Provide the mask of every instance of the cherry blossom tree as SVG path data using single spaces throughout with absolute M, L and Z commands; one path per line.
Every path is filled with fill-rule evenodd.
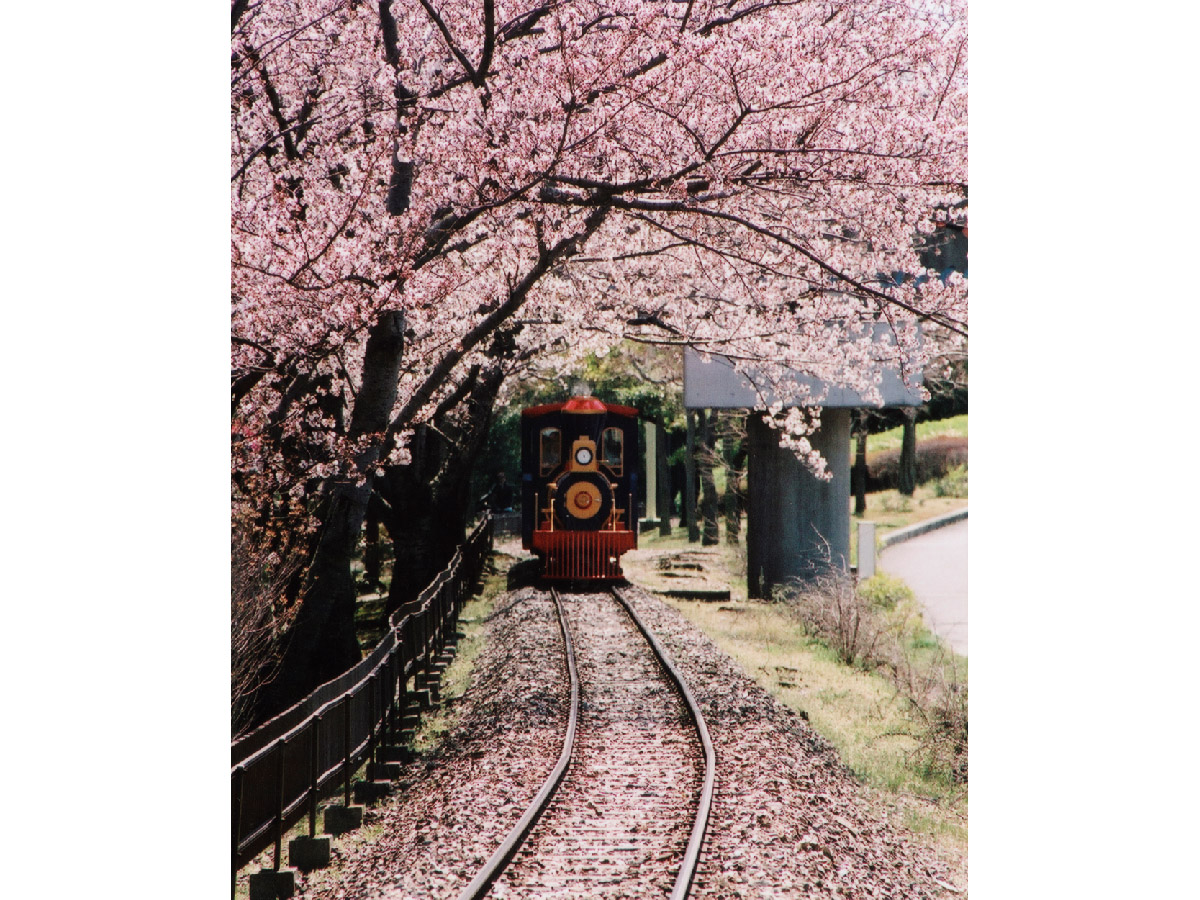
M 237 0 L 232 7 L 231 122 L 233 494 L 235 527 L 256 533 L 266 550 L 283 534 L 309 530 L 313 556 L 295 590 L 303 602 L 292 629 L 278 704 L 356 656 L 345 622 L 354 605 L 348 560 L 377 477 L 410 461 L 413 436 L 463 409 L 485 410 L 504 376 L 548 346 L 600 351 L 624 339 L 689 345 L 728 356 L 781 397 L 777 417 L 802 455 L 811 414 L 782 401 L 820 402 L 787 379 L 791 369 L 872 394 L 886 366 L 919 373 L 939 335 L 964 338 L 967 324 L 964 279 L 924 278 L 916 244 L 966 196 L 966 31 L 962 0 L 726 0 L 702 2 L 483 0 Z M 893 326 L 886 347 L 869 339 L 880 319 Z M 464 417 L 467 432 L 487 413 Z

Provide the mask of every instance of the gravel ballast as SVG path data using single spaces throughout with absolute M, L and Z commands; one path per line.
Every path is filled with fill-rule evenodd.
M 717 791 L 693 898 L 849 897 L 854 898 L 946 898 L 963 896 L 962 888 L 931 849 L 917 844 L 885 820 L 832 748 L 797 715 L 776 701 L 679 613 L 642 589 L 629 588 L 624 595 L 665 646 L 691 685 L 710 729 L 717 756 Z M 299 877 L 297 896 L 308 898 L 455 898 L 519 818 L 559 756 L 565 729 L 568 688 L 556 613 L 547 593 L 528 588 L 498 596 L 468 691 L 456 704 L 452 725 L 433 757 L 404 764 L 395 796 L 367 813 L 366 834 L 334 849 L 335 869 Z

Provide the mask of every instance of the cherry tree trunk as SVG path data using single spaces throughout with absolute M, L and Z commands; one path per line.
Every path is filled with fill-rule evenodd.
M 395 560 L 387 605 L 388 614 L 413 601 L 448 563 L 465 538 L 470 504 L 470 476 L 485 442 L 496 396 L 504 377 L 503 367 L 498 365 L 474 373 L 434 417 L 434 426 L 420 425 L 410 448 L 413 460 L 406 466 L 389 468 L 376 487 L 388 510 L 384 520 L 393 541 Z
M 716 412 L 700 410 L 698 414 L 700 441 L 698 464 L 702 488 L 700 505 L 701 515 L 703 522 L 702 545 L 709 546 L 717 544 L 719 540 L 718 521 L 718 500 L 713 472 L 713 461 L 714 457 L 713 420 Z
M 916 451 L 917 447 L 915 424 L 916 408 L 907 408 L 903 411 L 905 417 L 902 432 L 902 443 L 899 461 L 898 482 L 898 489 L 900 494 L 911 497 L 915 493 L 917 469 Z
M 378 499 L 373 494 L 367 506 L 365 527 L 363 556 L 365 585 L 372 591 L 379 591 L 382 568 L 382 547 L 380 537 L 380 512 Z
M 687 524 L 689 542 L 697 542 L 701 538 L 697 520 L 696 458 L 696 428 L 695 413 L 689 409 L 686 414 L 686 442 L 684 500 L 684 512 Z
M 322 505 L 321 526 L 313 560 L 306 575 L 300 609 L 288 636 L 279 673 L 267 690 L 266 716 L 282 711 L 321 684 L 342 673 L 361 658 L 354 622 L 356 592 L 350 564 L 359 540 L 371 490 L 372 474 L 379 459 L 379 445 L 373 444 L 356 459 L 357 469 L 366 476 L 360 482 L 352 475 L 334 480 Z M 395 400 L 403 346 L 403 318 L 400 312 L 384 312 L 371 329 L 365 350 L 362 386 L 356 398 L 350 424 L 351 439 L 385 430 Z
M 419 426 L 412 447 L 412 462 L 406 466 L 389 467 L 377 488 L 387 503 L 389 512 L 384 520 L 393 544 L 394 562 L 386 609 L 388 614 L 417 599 L 420 593 L 447 564 L 464 538 L 466 525 L 466 487 L 471 466 L 465 465 L 459 477 L 449 473 L 438 478 L 451 451 L 439 434 L 426 426 Z
M 736 545 L 740 543 L 741 518 L 745 503 L 745 487 L 743 479 L 743 468 L 746 463 L 746 444 L 741 435 L 734 433 L 731 426 L 723 436 L 723 458 L 726 471 L 726 487 L 723 502 L 726 525 L 726 544 Z
M 855 501 L 854 513 L 859 516 L 863 515 L 867 510 L 866 499 L 867 467 L 866 457 L 867 441 L 867 432 L 860 422 L 855 435 L 856 445 L 856 453 L 852 476 Z
M 655 451 L 656 457 L 655 464 L 658 472 L 657 483 L 657 503 L 660 521 L 659 528 L 660 536 L 667 537 L 671 535 L 671 506 L 672 486 L 670 482 L 670 467 L 668 463 L 667 439 L 666 431 L 662 423 L 658 421 L 655 425 L 656 432 Z

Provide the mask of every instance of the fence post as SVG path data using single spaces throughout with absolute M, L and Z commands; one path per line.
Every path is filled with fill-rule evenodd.
M 433 610 L 431 602 L 427 602 L 421 614 L 421 650 L 422 658 L 421 669 L 427 679 L 432 649 L 432 628 L 431 621 Z
M 347 809 L 351 806 L 351 779 L 352 775 L 350 762 L 351 752 L 351 724 L 350 720 L 352 693 L 347 693 L 343 698 L 344 721 L 344 804 Z
M 379 704 L 378 703 L 378 680 L 376 674 L 372 673 L 369 677 L 367 685 L 368 705 L 368 752 L 374 773 L 378 764 L 378 743 L 376 735 L 376 727 Z
M 394 680 L 392 668 L 392 662 L 394 651 L 394 647 L 389 652 L 382 665 L 384 690 L 383 703 L 383 718 L 381 726 L 381 744 L 390 746 L 393 742 L 392 738 L 394 686 Z
M 240 827 L 242 803 L 242 792 L 245 768 L 239 764 L 234 770 L 232 776 L 232 892 L 231 896 L 236 896 L 236 888 L 238 869 L 238 855 L 240 840 Z
M 277 872 L 280 867 L 283 831 L 283 812 L 285 804 L 284 797 L 284 757 L 285 739 L 281 738 L 276 743 L 277 758 L 276 777 L 276 802 L 274 862 L 273 869 Z
M 390 743 L 395 744 L 400 743 L 400 717 L 404 710 L 404 648 L 399 635 L 396 635 L 396 646 L 391 648 L 391 683 L 392 687 L 391 704 L 391 736 Z
M 322 716 L 318 713 L 313 720 L 311 730 L 311 768 L 309 822 L 309 837 L 314 839 L 316 826 L 319 774 L 320 776 L 320 744 Z
M 398 641 L 399 655 L 399 665 L 397 695 L 397 741 L 403 728 L 403 717 L 406 711 L 408 687 L 408 663 L 410 656 L 409 628 L 406 624 L 404 631 L 400 636 Z
M 452 576 L 445 584 L 440 594 L 439 601 L 438 653 L 440 654 L 444 640 L 445 626 L 448 616 L 449 605 L 452 602 L 455 578 Z

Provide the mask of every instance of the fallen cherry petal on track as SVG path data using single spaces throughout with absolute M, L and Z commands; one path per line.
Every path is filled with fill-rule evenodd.
M 623 594 L 675 659 L 703 710 L 717 753 L 717 792 L 691 898 L 926 898 L 940 900 L 962 896 L 966 884 L 930 851 L 890 824 L 826 742 L 803 719 L 773 699 L 681 615 L 650 594 L 633 587 Z M 314 900 L 408 900 L 456 897 L 515 823 L 557 760 L 565 730 L 568 689 L 556 616 L 547 593 L 524 588 L 498 598 L 471 685 L 456 707 L 454 723 L 436 757 L 403 764 L 401 777 L 412 785 L 381 805 L 370 821 L 382 829 L 377 839 L 348 849 L 341 877 L 335 881 L 307 875 L 298 880 L 298 897 Z M 616 849 L 609 849 L 614 881 L 596 887 L 596 896 L 632 897 L 622 886 L 633 870 Z M 648 874 L 643 887 L 664 896 L 671 888 L 673 874 Z M 626 843 L 644 839 L 638 829 L 655 830 L 648 819 L 629 826 Z M 561 872 L 560 896 L 575 897 L 573 882 Z M 647 732 L 647 745 L 666 742 Z

